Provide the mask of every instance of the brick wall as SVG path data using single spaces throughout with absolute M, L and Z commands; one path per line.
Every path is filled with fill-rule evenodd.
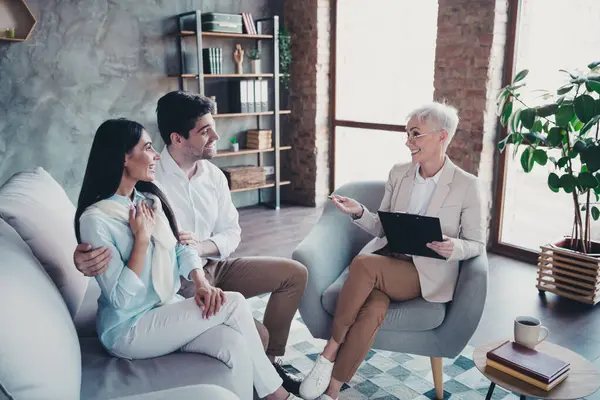
M 320 204 L 325 200 L 329 189 L 329 119 L 330 27 L 330 0 L 306 0 L 301 2 L 295 1 L 286 1 L 284 8 L 284 21 L 291 35 L 291 44 L 292 56 L 290 92 L 290 108 L 292 113 L 289 117 L 288 129 L 293 148 L 285 169 L 286 174 L 293 183 L 282 191 L 282 196 L 285 202 L 313 206 Z
M 460 121 L 457 132 L 448 150 L 448 155 L 458 166 L 480 177 L 482 183 L 489 227 L 495 159 L 497 120 L 495 112 L 495 95 L 501 86 L 502 71 L 506 38 L 507 2 L 502 0 L 438 0 L 438 33 L 434 85 L 435 89 L 434 96 L 435 100 L 445 100 L 459 109 Z

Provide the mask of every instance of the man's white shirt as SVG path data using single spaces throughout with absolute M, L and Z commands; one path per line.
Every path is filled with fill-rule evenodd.
M 239 215 L 232 201 L 227 179 L 218 167 L 206 160 L 198 161 L 198 167 L 193 177 L 189 179 L 171 156 L 165 146 L 156 167 L 155 183 L 164 191 L 176 217 L 180 231 L 193 232 L 199 242 L 209 239 L 213 241 L 219 250 L 220 256 L 211 258 L 221 259 L 228 257 L 239 245 L 241 238 L 241 229 L 239 225 Z

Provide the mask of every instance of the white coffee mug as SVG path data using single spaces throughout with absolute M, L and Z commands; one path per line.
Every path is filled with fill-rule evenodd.
M 548 335 L 549 331 L 546 327 L 542 326 L 540 320 L 534 317 L 526 316 L 518 316 L 514 322 L 514 336 L 515 342 L 527 347 L 533 349 L 540 343 L 545 340 Z M 542 337 L 540 337 L 540 332 L 542 332 Z

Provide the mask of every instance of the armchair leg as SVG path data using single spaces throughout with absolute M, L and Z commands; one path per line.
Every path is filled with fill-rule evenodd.
M 440 400 L 444 399 L 443 378 L 443 363 L 441 357 L 432 357 L 430 358 L 433 376 L 435 390 L 437 399 Z

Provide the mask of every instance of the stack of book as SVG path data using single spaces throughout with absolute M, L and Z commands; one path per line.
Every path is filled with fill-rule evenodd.
M 203 54 L 202 53 L 203 60 L 203 70 L 204 74 L 221 74 L 222 62 L 222 48 L 202 48 Z
M 507 341 L 498 347 L 488 352 L 487 357 L 486 365 L 537 387 L 548 392 L 567 378 L 570 370 L 570 363 L 521 345 L 511 341 Z
M 272 130 L 247 130 L 247 148 L 252 149 L 268 149 L 272 147 Z

